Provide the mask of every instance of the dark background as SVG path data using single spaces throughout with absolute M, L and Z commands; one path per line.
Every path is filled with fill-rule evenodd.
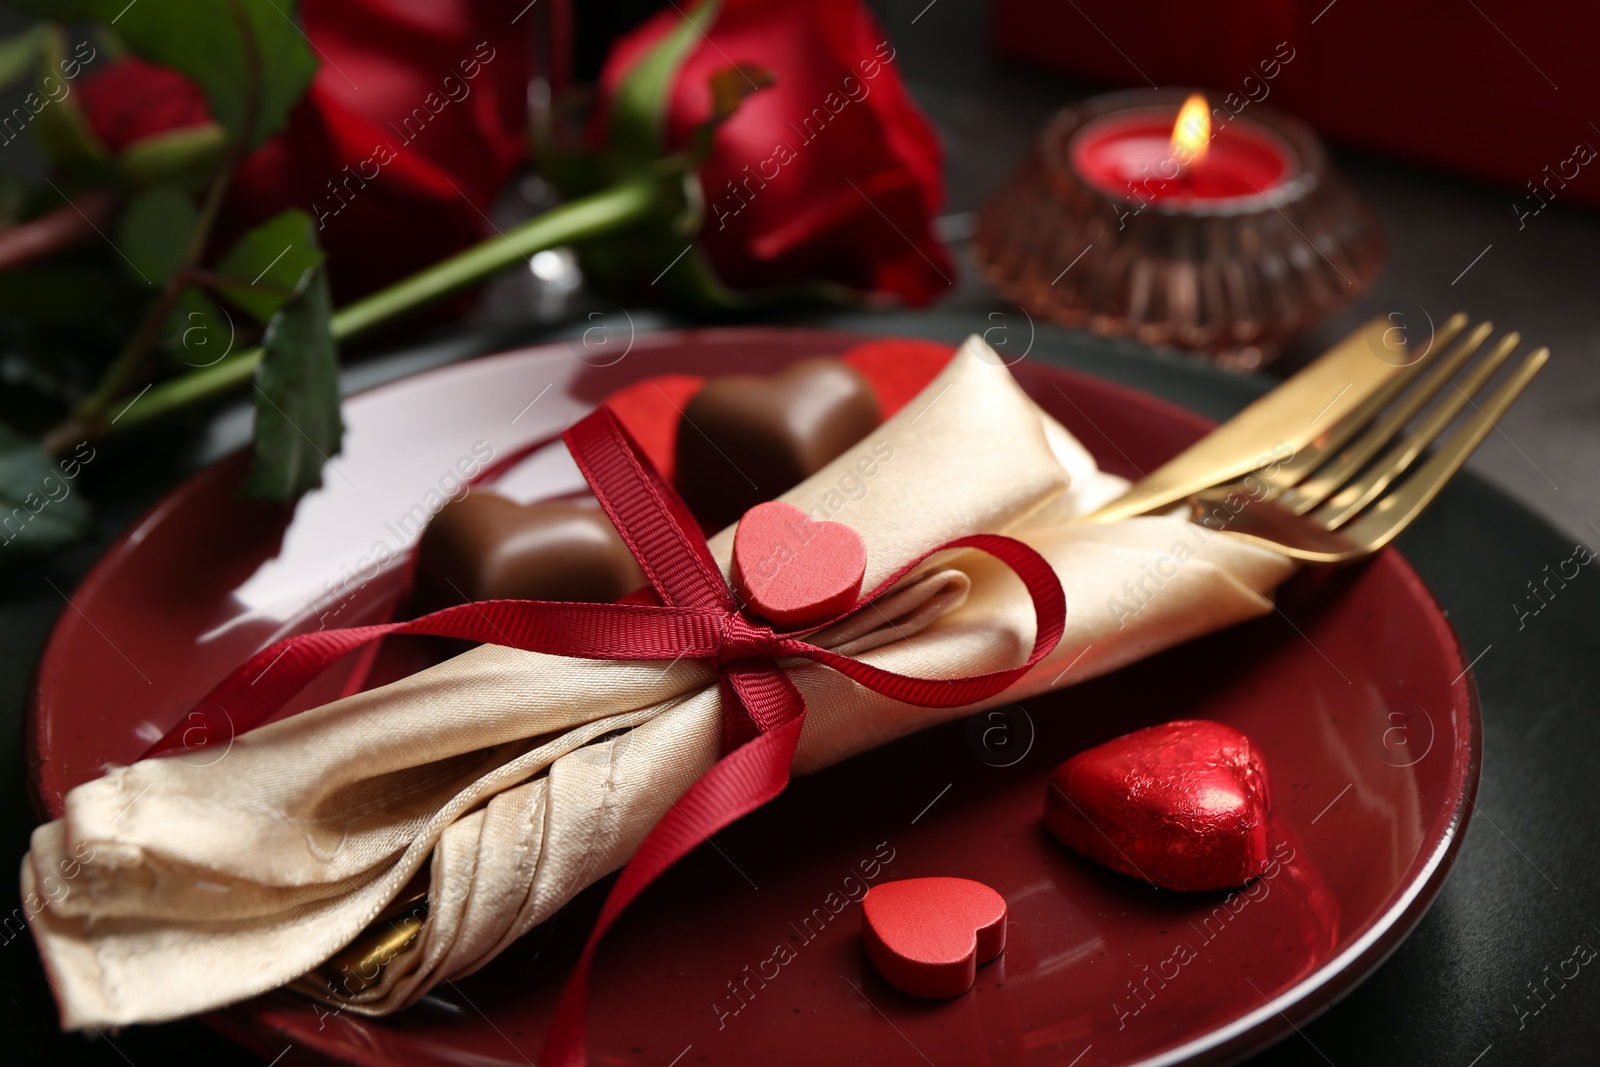
M 1439 525 L 1401 545 L 1448 609 L 1469 653 L 1493 645 L 1475 671 L 1485 706 L 1485 766 L 1477 813 L 1453 875 L 1432 911 L 1392 960 L 1340 1005 L 1253 1063 L 1433 1063 L 1463 1066 L 1600 1062 L 1600 975 L 1585 970 L 1539 1015 L 1518 1022 L 1527 984 L 1585 940 L 1600 947 L 1600 877 L 1594 771 L 1600 752 L 1600 721 L 1593 710 L 1600 674 L 1595 611 L 1600 608 L 1600 580 L 1587 576 L 1521 632 L 1513 608 L 1525 578 L 1568 555 L 1576 540 L 1600 546 L 1600 374 L 1600 324 L 1595 319 L 1600 217 L 1559 202 L 1519 231 L 1511 207 L 1514 191 L 1333 145 L 1335 164 L 1375 209 L 1388 235 L 1389 265 L 1369 294 L 1295 343 L 1275 372 L 1294 367 L 1373 315 L 1396 314 L 1413 324 L 1464 310 L 1552 349 L 1550 365 L 1472 460 L 1471 470 L 1534 513 L 1520 512 L 1483 484 L 1467 483 L 1450 515 L 1459 533 Z M 949 192 L 941 228 L 963 264 L 960 286 L 920 328 L 956 339 L 1003 306 L 982 284 L 965 257 L 971 214 L 1019 161 L 1050 112 L 1098 88 L 989 56 L 985 5 L 977 0 L 876 2 L 905 77 L 945 143 Z M 69 591 L 120 530 L 186 474 L 246 440 L 248 411 L 227 407 L 115 455 L 89 473 L 101 520 L 99 539 L 30 570 L 0 574 L 0 852 L 14 871 L 34 821 L 22 771 L 21 725 L 30 673 Z M 61 1036 L 32 944 L 11 922 L 0 937 L 0 1036 L 29 1062 L 151 1065 L 186 1056 L 235 1063 L 243 1055 L 196 1023 L 130 1031 L 108 1042 Z M 344 380 L 352 390 L 542 333 L 544 326 L 502 313 L 477 315 L 474 333 L 396 352 L 393 339 L 354 364 Z M 593 75 L 611 37 L 659 4 L 579 3 L 578 75 Z M 1245 402 L 1251 391 L 1129 365 L 1128 376 L 1217 417 Z M 1508 93 L 1532 92 L 1504 69 L 1516 56 L 1462 56 L 1459 76 L 1504 78 Z M 1377 52 L 1351 58 L 1380 78 L 1387 57 Z M 1041 356 L 1064 346 L 1041 326 Z M 1529 18 L 1559 17 L 1529 8 Z

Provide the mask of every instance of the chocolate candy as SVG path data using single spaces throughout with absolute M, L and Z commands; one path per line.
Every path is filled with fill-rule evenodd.
M 773 376 L 736 375 L 714 378 L 688 402 L 678 426 L 676 446 L 676 486 L 702 524 L 713 530 L 731 524 L 753 505 L 772 499 L 804 480 L 870 433 L 881 421 L 879 406 L 870 384 L 859 372 L 836 359 L 816 358 L 800 362 Z
M 1101 864 L 1168 889 L 1195 891 L 1239 887 L 1263 872 L 1267 865 L 1269 787 L 1262 753 L 1240 731 L 1220 723 L 1190 719 L 1137 730 L 1080 753 L 1059 766 L 1047 790 L 1044 819 L 1047 829 L 1066 845 Z
M 474 491 L 445 505 L 430 522 L 419 544 L 417 599 L 426 608 L 483 599 L 531 599 L 582 602 L 612 602 L 644 584 L 645 578 L 606 515 L 598 509 L 565 503 L 521 504 L 490 492 Z

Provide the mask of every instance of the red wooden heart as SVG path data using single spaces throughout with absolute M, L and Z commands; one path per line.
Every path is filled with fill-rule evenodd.
M 838 522 L 815 522 L 798 507 L 782 501 L 768 501 L 749 509 L 739 521 L 733 545 L 733 579 L 738 593 L 755 611 L 783 629 L 795 629 L 824 621 L 849 609 L 858 597 L 864 577 L 865 547 L 857 531 Z
M 998 957 L 1005 947 L 1007 910 L 1005 899 L 991 887 L 969 879 L 950 877 L 926 877 L 884 883 L 871 888 L 862 901 L 862 934 L 868 958 L 886 981 L 907 995 L 930 998 L 947 998 L 960 995 L 973 985 L 977 966 Z
M 1269 786 L 1262 754 L 1244 734 L 1226 725 L 1208 721 L 1178 721 L 1135 731 L 1080 753 L 1057 768 L 1047 792 L 1044 821 L 1051 833 L 1071 848 L 1104 865 L 1162 887 L 1178 890 L 1216 890 L 1240 886 L 1260 874 L 1267 865 Z

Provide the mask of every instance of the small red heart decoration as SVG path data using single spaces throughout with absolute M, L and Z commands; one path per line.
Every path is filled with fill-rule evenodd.
M 815 521 L 793 504 L 771 500 L 750 508 L 739 521 L 733 545 L 733 581 L 740 596 L 756 611 L 781 629 L 795 629 L 826 621 L 851 608 L 858 596 L 864 579 L 866 551 L 860 535 L 844 523 Z
M 1267 865 L 1269 785 L 1262 754 L 1242 732 L 1220 723 L 1199 720 L 1174 722 L 1138 730 L 1080 753 L 1059 766 L 1048 789 L 1044 817 L 1046 828 L 1065 845 L 1108 867 L 1168 889 L 1195 891 L 1234 888 L 1259 875 Z
M 973 985 L 977 966 L 998 957 L 1005 947 L 1007 910 L 1005 899 L 992 888 L 974 880 L 952 877 L 927 877 L 883 883 L 870 889 L 862 901 L 862 935 L 869 960 L 886 981 L 907 995 L 929 998 L 948 998 L 960 995 Z

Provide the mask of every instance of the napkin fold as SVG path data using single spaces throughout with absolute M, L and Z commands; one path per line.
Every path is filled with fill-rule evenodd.
M 22 866 L 23 899 L 67 1029 L 159 1021 L 210 1010 L 289 984 L 353 1012 L 381 1016 L 414 1002 L 438 982 L 472 973 L 590 884 L 623 864 L 666 809 L 720 757 L 721 713 L 713 672 L 701 661 L 635 662 L 576 660 L 485 644 L 403 680 L 293 716 L 238 737 L 220 760 L 210 748 L 121 767 L 68 793 L 63 818 L 37 828 Z M 784 498 L 818 519 L 851 524 L 867 544 L 867 589 L 931 547 L 970 533 L 1003 533 L 1024 541 L 1051 561 L 1067 593 L 1066 633 L 1056 649 L 1015 686 L 981 706 L 936 710 L 897 703 L 810 661 L 786 664 L 808 707 L 793 770 L 805 774 L 921 728 L 1109 671 L 1192 637 L 1272 610 L 1271 591 L 1295 569 L 1286 559 L 1173 517 L 1141 517 L 1110 525 L 1072 525 L 1126 484 L 1098 470 L 1085 449 L 1025 395 L 997 356 L 974 336 L 916 400 Z M 1034 640 L 1034 611 L 1019 579 L 989 556 L 964 550 L 933 558 L 875 606 L 812 640 L 892 671 L 931 677 L 980 674 L 1023 663 Z M 388 908 L 420 875 L 427 885 L 428 915 L 419 935 L 364 988 L 336 987 L 312 973 Z M 727 573 L 733 530 L 712 537 L 712 554 Z

